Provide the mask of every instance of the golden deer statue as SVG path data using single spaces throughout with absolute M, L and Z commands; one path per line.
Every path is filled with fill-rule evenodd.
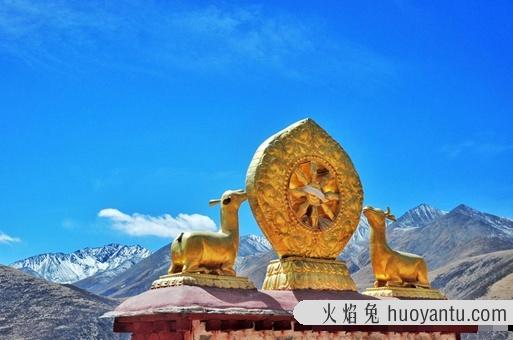
M 240 206 L 247 198 L 246 193 L 242 190 L 230 190 L 223 193 L 221 199 L 210 200 L 209 205 L 221 204 L 221 226 L 218 232 L 199 231 L 197 232 L 182 232 L 173 242 L 171 246 L 171 256 L 172 264 L 167 274 L 180 273 L 199 273 L 235 276 L 235 271 L 233 267 L 236 259 L 239 243 L 239 230 L 238 211 Z
M 395 222 L 395 216 L 391 214 L 389 207 L 385 213 L 385 211 L 368 206 L 363 209 L 363 213 L 367 219 L 371 228 L 370 235 L 370 256 L 374 274 L 376 280 L 374 284 L 375 288 L 386 286 L 413 287 L 430 288 L 430 284 L 428 278 L 428 269 L 426 263 L 423 258 L 417 255 L 393 250 L 388 245 L 386 239 L 386 218 Z

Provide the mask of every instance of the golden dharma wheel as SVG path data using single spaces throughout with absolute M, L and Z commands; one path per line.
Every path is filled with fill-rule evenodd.
M 357 227 L 362 209 L 363 191 L 359 177 L 349 157 L 340 145 L 325 131 L 311 119 L 305 119 L 290 126 L 266 140 L 257 150 L 248 169 L 246 180 L 246 189 L 250 205 L 257 222 L 277 253 L 281 257 L 293 256 L 319 258 L 336 258 L 344 248 Z

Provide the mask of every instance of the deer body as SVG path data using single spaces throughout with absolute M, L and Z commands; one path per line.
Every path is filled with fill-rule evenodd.
M 394 250 L 389 247 L 386 240 L 386 219 L 396 220 L 394 216 L 390 214 L 390 209 L 386 212 L 370 207 L 364 207 L 364 213 L 371 227 L 370 238 L 370 252 L 371 262 L 376 280 L 374 285 L 375 287 L 388 286 L 408 286 L 429 288 L 430 286 L 427 273 L 428 271 L 426 263 L 422 257 L 417 255 Z
M 217 232 L 185 232 L 179 235 L 173 242 L 171 246 L 171 255 L 172 265 L 168 272 L 169 274 L 182 272 L 185 273 L 200 273 L 224 275 L 235 275 L 234 265 L 238 250 L 239 242 L 239 231 L 238 210 L 241 203 L 247 199 L 246 192 L 240 191 L 226 191 L 220 200 L 214 200 L 210 201 L 211 206 L 221 202 L 221 229 Z

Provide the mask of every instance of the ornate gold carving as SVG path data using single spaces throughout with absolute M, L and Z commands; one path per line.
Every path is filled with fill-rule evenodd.
M 426 263 L 422 257 L 417 255 L 396 251 L 389 247 L 386 240 L 386 218 L 395 221 L 395 217 L 391 213 L 389 208 L 385 211 L 371 207 L 365 207 L 363 210 L 364 214 L 368 221 L 371 228 L 370 239 L 370 254 L 372 266 L 376 281 L 375 280 L 374 287 L 392 286 L 401 287 L 416 287 L 429 288 L 430 284 L 428 278 L 428 269 Z
M 362 208 L 363 192 L 359 177 L 349 157 L 339 144 L 311 119 L 307 119 L 298 122 L 269 138 L 256 151 L 248 170 L 246 180 L 246 188 L 250 205 L 256 220 L 280 257 L 293 256 L 316 258 L 335 259 L 346 245 L 357 226 Z
M 272 261 L 268 266 L 265 280 L 262 289 L 267 290 L 283 290 L 306 289 L 333 290 L 345 290 L 356 291 L 356 285 L 350 276 L 347 268 L 344 262 L 337 259 L 333 260 L 293 257 L 288 257 Z
M 422 299 L 439 300 L 443 300 L 447 299 L 440 291 L 436 289 L 426 288 L 415 288 L 393 287 L 381 287 L 377 288 L 369 288 L 365 290 L 362 294 L 375 297 L 394 297 L 401 298 Z
M 162 276 L 151 284 L 151 289 L 165 288 L 171 286 L 181 286 L 185 285 L 200 286 L 223 288 L 246 289 L 256 289 L 253 283 L 245 277 L 241 277 L 221 275 L 216 275 L 192 273 L 181 273 L 177 274 L 171 274 Z
M 168 272 L 169 274 L 180 273 L 199 273 L 235 276 L 234 265 L 238 250 L 239 242 L 239 232 L 238 211 L 240 206 L 247 198 L 246 192 L 239 190 L 230 190 L 223 193 L 221 199 L 209 201 L 211 206 L 216 204 L 221 203 L 221 230 L 218 232 L 189 232 L 181 233 L 173 242 L 171 246 L 171 254 L 172 264 Z

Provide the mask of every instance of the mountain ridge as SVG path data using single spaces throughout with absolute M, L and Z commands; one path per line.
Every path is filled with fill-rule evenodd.
M 73 283 L 102 272 L 115 271 L 118 267 L 127 268 L 151 254 L 149 250 L 139 245 L 128 246 L 115 243 L 111 243 L 104 246 L 98 247 L 86 247 L 70 253 L 59 252 L 51 253 L 44 253 L 13 262 L 10 266 L 35 276 L 57 283 Z
M 394 222 L 390 226 L 391 229 L 396 228 L 405 228 L 420 227 L 424 226 L 434 220 L 446 214 L 447 212 L 434 207 L 426 203 L 422 203 L 407 211 L 402 215 Z

